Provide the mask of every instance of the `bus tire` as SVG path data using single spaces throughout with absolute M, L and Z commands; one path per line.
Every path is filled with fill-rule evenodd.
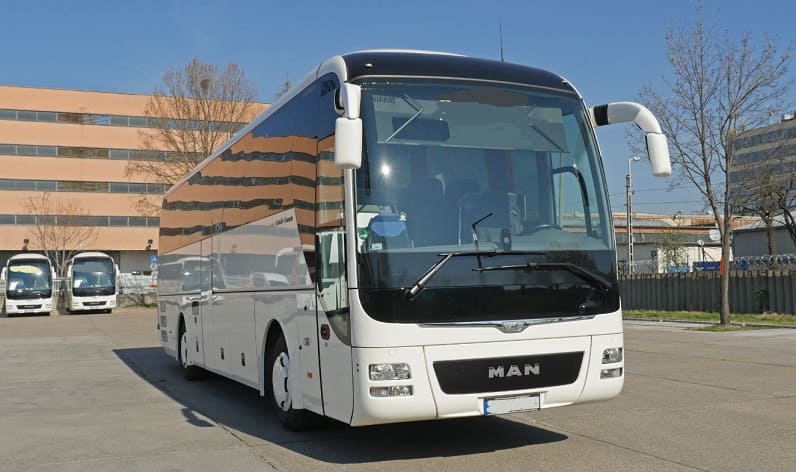
M 269 347 L 265 367 L 265 378 L 266 388 L 270 402 L 275 414 L 284 427 L 292 431 L 304 431 L 317 426 L 320 417 L 307 410 L 292 408 L 292 393 L 290 374 L 290 360 L 285 340 L 282 335 L 278 334 L 274 342 Z
M 181 317 L 180 322 L 177 351 L 177 359 L 179 364 L 182 369 L 184 378 L 187 380 L 196 380 L 201 378 L 203 374 L 203 371 L 200 367 L 189 365 L 188 354 L 187 330 L 186 330 L 184 321 Z

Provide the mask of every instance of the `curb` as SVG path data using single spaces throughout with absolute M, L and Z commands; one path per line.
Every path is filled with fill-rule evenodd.
M 643 318 L 633 318 L 623 317 L 623 320 L 630 321 L 660 322 L 690 324 L 713 325 L 718 324 L 714 322 L 698 320 L 680 320 L 661 318 L 657 319 Z M 730 325 L 746 327 L 755 327 L 771 329 L 796 329 L 796 325 L 783 325 L 759 323 L 737 322 L 731 322 Z

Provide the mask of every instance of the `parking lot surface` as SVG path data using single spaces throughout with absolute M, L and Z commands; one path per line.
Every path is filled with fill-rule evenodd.
M 257 391 L 216 376 L 195 383 L 184 380 L 173 359 L 167 357 L 157 343 L 154 309 L 128 308 L 106 315 L 0 318 L 0 471 L 88 471 L 125 470 L 137 471 L 302 470 L 508 470 L 608 470 L 793 471 L 796 457 L 796 330 L 770 330 L 717 333 L 688 331 L 680 324 L 630 322 L 626 324 L 626 381 L 624 393 L 615 400 L 495 418 L 477 418 L 357 428 L 331 423 L 306 434 L 282 430 Z

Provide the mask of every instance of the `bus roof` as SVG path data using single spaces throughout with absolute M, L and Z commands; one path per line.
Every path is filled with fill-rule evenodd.
M 47 257 L 41 254 L 33 252 L 25 252 L 23 253 L 19 253 L 12 256 L 8 259 L 9 263 L 13 261 L 26 260 L 45 260 L 50 261 Z
M 500 61 L 436 52 L 374 50 L 350 53 L 341 56 L 346 65 L 347 73 L 346 81 L 366 76 L 395 76 L 460 78 L 530 85 L 549 88 L 567 92 L 574 92 L 572 86 L 559 75 L 537 68 Z
M 86 252 L 82 252 L 75 255 L 69 260 L 73 260 L 83 258 L 104 258 L 113 259 L 107 254 L 102 252 L 96 251 L 88 251 Z

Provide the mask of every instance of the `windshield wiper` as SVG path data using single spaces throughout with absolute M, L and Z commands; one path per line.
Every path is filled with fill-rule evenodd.
M 517 270 L 526 270 L 530 271 L 539 270 L 564 270 L 576 275 L 592 283 L 596 286 L 603 292 L 607 292 L 612 286 L 610 282 L 600 275 L 587 270 L 573 263 L 559 262 L 528 262 L 523 264 L 498 266 L 474 269 L 474 271 L 482 271 Z
M 492 257 L 500 255 L 544 255 L 544 252 L 534 251 L 506 251 L 493 249 L 491 250 L 484 250 L 468 251 L 445 253 L 439 254 L 440 259 L 435 262 L 409 289 L 406 289 L 406 299 L 411 300 L 414 298 L 423 290 L 430 279 L 453 257 L 468 256 L 477 256 L 479 265 L 481 264 L 480 258 L 484 256 L 488 257 Z M 489 270 L 497 270 L 493 268 L 479 268 L 474 270 L 478 271 Z M 501 266 L 505 268 L 510 266 Z

